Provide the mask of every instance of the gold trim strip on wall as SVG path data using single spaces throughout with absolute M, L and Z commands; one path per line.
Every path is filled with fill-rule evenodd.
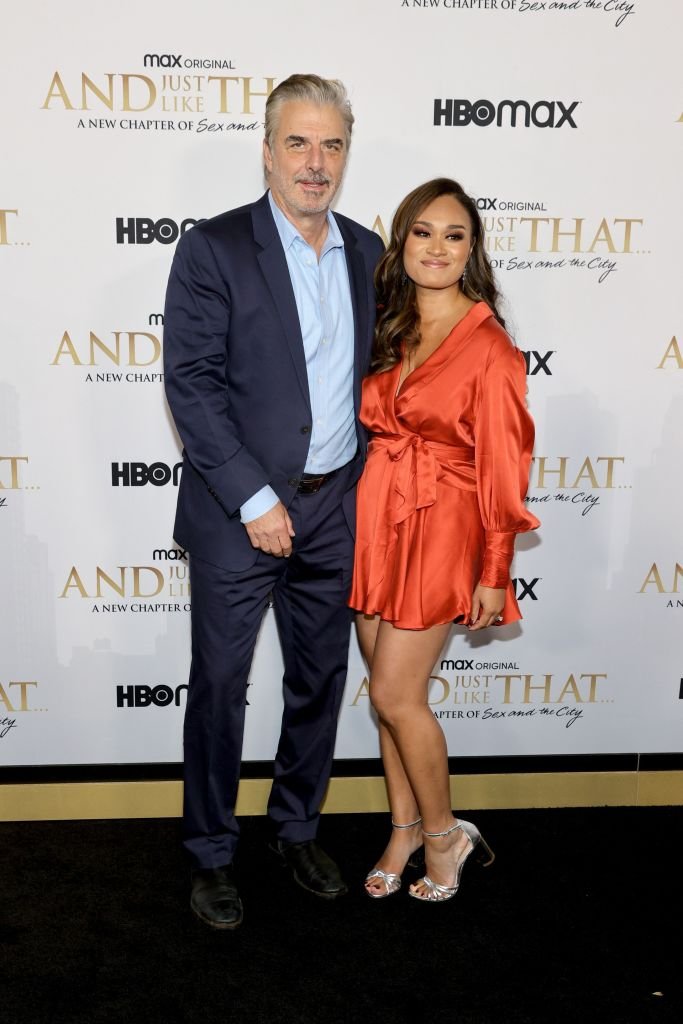
M 451 777 L 452 805 L 459 810 L 613 806 L 683 805 L 683 771 L 657 772 L 587 772 L 474 775 Z M 111 819 L 178 817 L 182 806 L 182 784 L 178 781 L 150 781 L 0 785 L 0 821 Z M 324 813 L 359 813 L 388 811 L 384 779 L 376 777 L 341 778 L 332 779 L 323 808 Z M 242 780 L 236 809 L 239 815 L 261 815 L 265 813 L 271 780 Z

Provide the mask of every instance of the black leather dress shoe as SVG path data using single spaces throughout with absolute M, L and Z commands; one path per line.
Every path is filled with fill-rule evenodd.
M 285 865 L 289 868 L 296 883 L 311 893 L 326 899 L 333 899 L 348 892 L 348 890 L 334 861 L 312 840 L 296 843 L 287 843 L 279 840 L 271 847 Z
M 242 904 L 235 884 L 232 865 L 212 869 L 193 869 L 191 876 L 192 887 L 190 904 L 193 911 L 203 922 L 216 929 L 234 929 L 241 923 L 243 915 Z

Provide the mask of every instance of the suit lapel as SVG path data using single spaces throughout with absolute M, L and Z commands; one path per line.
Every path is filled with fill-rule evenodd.
M 362 380 L 367 370 L 368 348 L 367 274 L 362 253 L 357 249 L 355 237 L 340 218 L 335 218 L 344 240 L 344 250 L 349 276 L 354 323 L 354 405 L 357 417 L 360 409 Z
M 303 342 L 298 312 L 285 255 L 269 206 L 267 194 L 252 208 L 252 221 L 254 229 L 254 236 L 261 249 L 257 256 L 265 281 L 274 301 L 289 348 L 303 396 L 310 409 L 310 399 Z
M 252 219 L 255 240 L 261 249 L 257 256 L 267 286 L 272 296 L 278 312 L 303 395 L 310 409 L 310 399 L 303 342 L 297 308 L 285 255 L 271 211 L 267 193 L 252 207 Z M 367 291 L 367 273 L 362 253 L 357 246 L 355 237 L 341 217 L 337 217 L 336 221 L 344 240 L 344 250 L 349 277 L 354 326 L 354 405 L 357 416 L 360 408 L 362 379 L 367 369 L 369 351 Z

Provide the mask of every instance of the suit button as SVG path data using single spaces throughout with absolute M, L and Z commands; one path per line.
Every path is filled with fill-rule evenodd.
M 291 478 L 288 480 L 288 484 L 292 487 L 298 488 L 300 482 L 298 478 Z
M 309 433 L 310 433 L 310 426 L 306 425 L 304 425 L 303 427 L 302 425 L 300 432 L 305 435 Z

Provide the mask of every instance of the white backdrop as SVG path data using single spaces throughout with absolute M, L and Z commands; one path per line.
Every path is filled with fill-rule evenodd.
M 346 81 L 357 118 L 350 163 L 337 208 L 382 234 L 400 198 L 433 175 L 453 176 L 478 198 L 517 344 L 529 355 L 529 403 L 538 428 L 529 496 L 543 529 L 520 542 L 514 569 L 524 622 L 483 636 L 456 630 L 430 691 L 453 755 L 668 751 L 679 747 L 683 704 L 679 697 L 683 576 L 680 522 L 683 390 L 679 246 L 683 99 L 677 79 L 683 14 L 676 0 L 619 0 L 530 3 L 520 0 L 349 0 L 313 9 L 301 0 L 236 3 L 122 0 L 117 6 L 68 1 L 56 6 L 28 0 L 5 17 L 0 78 L 0 273 L 3 287 L 0 412 L 0 762 L 11 766 L 178 761 L 189 656 L 187 561 L 171 541 L 180 448 L 164 403 L 161 354 L 163 293 L 178 232 L 195 221 L 252 200 L 263 191 L 260 149 L 265 93 L 293 71 L 312 71 Z M 273 620 L 268 612 L 251 678 L 245 752 L 247 759 L 272 759 L 279 727 L 281 666 Z M 373 758 L 378 752 L 360 657 L 353 647 L 336 756 Z

